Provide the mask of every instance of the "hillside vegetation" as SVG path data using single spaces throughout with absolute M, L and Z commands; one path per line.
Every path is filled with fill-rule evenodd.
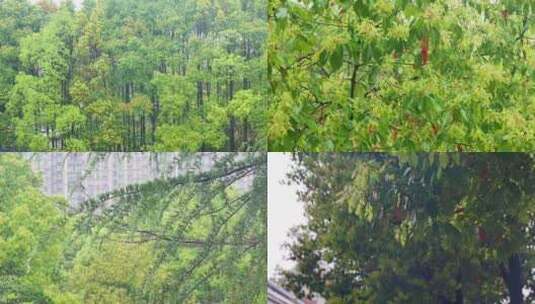
M 213 151 L 261 150 L 265 145 L 264 133 L 266 86 L 264 43 L 267 33 L 264 1 L 214 0 L 143 1 L 139 0 L 86 0 L 77 10 L 71 1 L 64 1 L 59 6 L 47 1 L 2 0 L 0 6 L 0 149 L 5 150 L 27 151 L 68 150 L 136 151 L 152 150 Z

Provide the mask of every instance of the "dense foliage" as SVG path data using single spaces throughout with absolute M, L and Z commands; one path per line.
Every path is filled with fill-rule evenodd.
M 245 303 L 266 304 L 266 155 L 243 155 L 227 154 L 220 157 L 210 169 L 199 170 L 175 177 L 134 185 L 108 193 L 84 203 L 79 210 L 66 212 L 66 203 L 43 196 L 38 189 L 39 183 L 25 163 L 13 155 L 0 155 L 0 194 L 2 201 L 0 208 L 0 303 L 114 303 Z M 183 158 L 199 158 L 191 155 Z
M 54 303 L 71 303 L 68 293 L 63 294 L 58 284 L 62 276 L 59 263 L 68 233 L 68 223 L 65 211 L 67 206 L 63 200 L 46 197 L 39 191 L 39 180 L 31 172 L 29 165 L 20 159 L 9 155 L 0 155 L 0 303 L 48 303 L 42 299 L 55 299 Z
M 232 151 L 261 150 L 265 149 L 266 81 L 264 46 L 267 31 L 264 1 L 236 0 L 163 0 L 153 1 L 131 0 L 85 0 L 79 9 L 69 0 L 58 6 L 51 1 L 0 0 L 0 148 L 4 150 L 31 151 L 66 150 L 136 151 L 151 150 L 212 151 Z
M 510 0 L 491 1 L 487 0 L 371 0 L 275 0 L 270 2 L 270 37 L 268 49 L 268 69 L 273 95 L 269 110 L 269 136 L 270 150 L 331 151 L 525 151 L 535 148 L 535 44 L 535 7 L 532 1 Z
M 302 186 L 299 196 L 305 205 L 308 223 L 298 228 L 290 245 L 291 258 L 297 262 L 295 269 L 283 273 L 287 287 L 302 295 L 320 294 L 331 303 L 512 303 L 534 303 L 535 297 L 535 159 L 529 154 L 424 154 L 399 156 L 384 154 L 330 154 L 310 155 L 302 154 L 290 178 Z

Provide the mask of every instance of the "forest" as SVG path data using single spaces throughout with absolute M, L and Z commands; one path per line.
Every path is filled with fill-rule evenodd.
M 154 180 L 109 192 L 88 200 L 75 209 L 63 197 L 45 196 L 41 190 L 42 177 L 33 173 L 27 160 L 14 153 L 0 154 L 0 265 L 0 303 L 100 304 L 161 303 L 229 303 L 266 304 L 266 156 L 261 154 L 226 154 L 219 157 L 208 170 L 190 171 L 175 177 Z M 182 159 L 197 160 L 199 155 L 183 155 Z
M 265 150 L 267 83 L 265 44 L 267 33 L 266 2 L 258 0 L 86 0 L 75 3 L 71 0 L 0 0 L 0 151 L 252 151 Z
M 269 8 L 268 76 L 273 94 L 269 107 L 269 151 L 343 152 L 362 151 L 448 151 L 452 152 L 473 151 L 532 151 L 535 147 L 535 6 L 533 1 L 511 0 L 375 0 L 371 1 L 357 0 L 272 0 Z
M 296 164 L 289 176 L 289 182 L 299 185 L 298 196 L 304 207 L 308 223 L 295 228 L 288 244 L 289 259 L 295 262 L 295 267 L 281 272 L 281 283 L 302 297 L 322 296 L 330 304 L 373 303 L 426 303 L 449 304 L 476 303 L 535 303 L 535 157 L 529 154 L 485 153 L 439 153 L 419 154 L 339 153 L 307 154 L 303 153 L 295 156 Z

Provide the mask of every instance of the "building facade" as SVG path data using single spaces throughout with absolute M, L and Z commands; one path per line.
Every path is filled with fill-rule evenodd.
M 279 286 L 275 283 L 271 281 L 268 281 L 268 304 L 326 304 L 325 300 L 319 297 L 316 297 L 312 299 L 307 299 L 301 300 L 297 298 L 294 294 L 287 290 Z
M 160 178 L 176 177 L 187 169 L 177 153 L 43 153 L 33 154 L 29 153 L 24 156 L 29 159 L 33 170 L 41 175 L 43 184 L 42 188 L 45 194 L 65 197 L 74 208 L 80 203 L 88 199 L 96 197 L 100 194 L 123 188 L 128 185 L 141 183 Z
M 296 298 L 293 294 L 272 282 L 268 280 L 268 304 L 304 304 L 306 303 Z

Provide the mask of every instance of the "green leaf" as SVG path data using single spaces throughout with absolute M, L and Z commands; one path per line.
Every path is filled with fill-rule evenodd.
M 342 66 L 343 64 L 344 53 L 344 49 L 342 45 L 338 45 L 331 55 L 329 59 L 329 60 L 331 67 L 331 71 L 334 72 L 338 71 Z

